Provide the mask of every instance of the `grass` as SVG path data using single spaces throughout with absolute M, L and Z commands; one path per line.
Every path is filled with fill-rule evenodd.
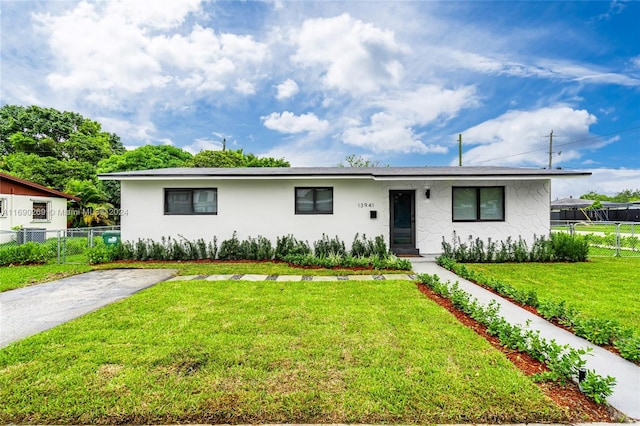
M 602 224 L 597 222 L 595 223 L 583 223 L 577 224 L 573 227 L 576 231 L 593 232 L 599 232 L 614 233 L 618 232 L 628 234 L 640 234 L 640 223 L 626 223 L 618 225 L 612 224 Z
M 80 424 L 159 423 L 485 423 L 566 422 L 569 417 L 485 340 L 457 322 L 454 317 L 421 294 L 413 283 L 402 281 L 291 282 L 188 281 L 162 283 L 78 319 L 4 348 L 0 353 L 0 423 Z
M 530 263 L 508 264 L 465 264 L 468 268 L 492 277 L 518 288 L 527 290 L 534 289 L 541 299 L 565 300 L 568 304 L 574 306 L 587 316 L 620 321 L 621 325 L 634 328 L 640 334 L 640 317 L 637 310 L 640 305 L 640 292 L 638 292 L 638 270 L 640 270 L 640 257 L 632 258 L 594 258 L 585 263 Z
M 272 275 L 351 275 L 381 273 L 407 273 L 407 271 L 393 271 L 387 270 L 383 271 L 330 269 L 309 269 L 292 267 L 285 263 L 271 262 L 217 262 L 213 263 L 191 262 L 134 262 L 132 263 L 114 263 L 91 266 L 84 264 L 62 264 L 50 263 L 42 265 L 35 265 L 13 266 L 0 268 L 0 292 L 14 289 L 38 283 L 45 282 L 97 269 L 132 268 L 160 268 L 175 269 L 178 275 L 200 275 L 249 274 Z
M 50 281 L 68 276 L 90 271 L 92 268 L 87 265 L 80 265 L 58 264 L 53 264 L 33 265 L 11 266 L 0 267 L 0 292 L 22 287 L 38 283 Z

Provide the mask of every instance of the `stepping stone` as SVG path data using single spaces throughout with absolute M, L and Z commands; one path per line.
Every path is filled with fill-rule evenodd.
M 166 281 L 172 282 L 170 281 L 187 281 L 197 279 L 202 276 L 196 275 L 189 275 L 187 276 L 177 276 L 172 278 Z
M 245 274 L 241 279 L 241 280 L 246 281 L 264 281 L 267 279 L 267 275 L 246 274 Z
M 337 277 L 335 276 L 313 276 L 312 279 L 312 281 L 337 281 Z
M 348 279 L 350 280 L 357 281 L 367 281 L 372 280 L 374 279 L 372 275 L 348 275 Z
M 233 275 L 229 274 L 225 274 L 227 275 L 211 275 L 206 278 L 206 280 L 211 281 L 230 280 L 232 279 Z
M 298 275 L 281 275 L 276 278 L 276 281 L 281 282 L 285 282 L 302 281 L 303 277 L 304 276 Z
M 411 278 L 406 274 L 385 274 L 383 275 L 386 280 L 411 280 Z

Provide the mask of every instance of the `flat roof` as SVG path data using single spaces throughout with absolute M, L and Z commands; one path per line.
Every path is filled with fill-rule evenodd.
M 500 167 L 372 167 L 368 168 L 348 167 L 274 167 L 266 168 L 254 167 L 252 168 L 169 168 L 99 174 L 99 178 L 105 180 L 153 180 L 171 178 L 247 178 L 253 179 L 264 178 L 355 178 L 379 180 L 393 180 L 404 179 L 433 180 L 459 178 L 463 179 L 476 178 L 515 178 L 540 179 L 556 177 L 581 177 L 590 176 L 592 172 L 554 169 L 550 170 L 544 169 Z

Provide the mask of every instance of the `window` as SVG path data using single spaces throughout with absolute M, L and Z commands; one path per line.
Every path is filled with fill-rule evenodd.
M 202 189 L 165 189 L 164 215 L 213 215 L 217 214 L 217 188 L 204 188 Z
M 7 214 L 6 209 L 7 209 L 6 202 L 7 200 L 4 198 L 0 198 L 0 217 L 6 217 Z
M 297 187 L 295 190 L 295 214 L 333 214 L 333 188 L 329 187 L 318 187 L 314 188 L 306 187 Z
M 32 221 L 49 221 L 49 215 L 48 202 L 34 201 L 32 205 Z
M 453 221 L 505 221 L 504 187 L 453 187 Z

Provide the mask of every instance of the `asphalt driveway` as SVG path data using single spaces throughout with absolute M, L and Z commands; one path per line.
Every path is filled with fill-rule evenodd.
M 173 276 L 176 271 L 163 269 L 118 269 L 114 270 L 94 271 L 54 281 L 0 293 L 0 349 L 11 343 L 51 328 L 124 298 Z

